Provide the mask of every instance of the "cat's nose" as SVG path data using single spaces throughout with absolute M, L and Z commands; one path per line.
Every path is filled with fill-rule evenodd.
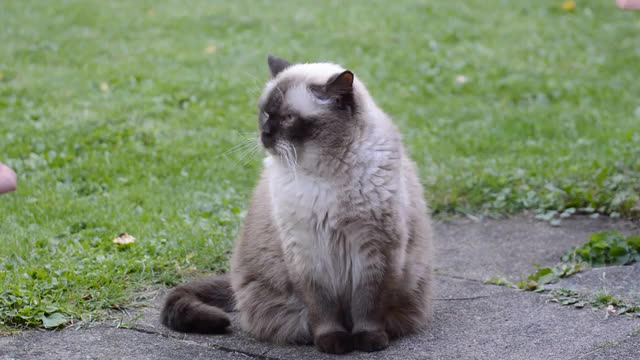
M 272 125 L 271 121 L 268 120 L 262 124 L 261 129 L 262 133 L 272 135 L 274 128 L 273 123 Z

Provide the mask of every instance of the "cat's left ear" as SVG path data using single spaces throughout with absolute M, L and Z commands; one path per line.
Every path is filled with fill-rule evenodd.
M 348 70 L 343 71 L 343 72 L 333 75 L 327 82 L 325 86 L 325 92 L 332 96 L 338 96 L 352 93 L 353 89 L 354 74 Z
M 268 55 L 268 64 L 271 75 L 274 78 L 281 72 L 288 67 L 292 65 L 287 61 L 283 59 L 270 55 Z

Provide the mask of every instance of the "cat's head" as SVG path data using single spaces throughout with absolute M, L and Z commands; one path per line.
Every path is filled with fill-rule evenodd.
M 268 152 L 287 161 L 294 157 L 297 162 L 312 153 L 316 156 L 344 150 L 358 125 L 356 115 L 359 110 L 357 91 L 358 83 L 353 73 L 335 64 L 327 63 L 292 64 L 280 58 L 269 56 L 268 61 L 271 79 L 267 84 L 259 101 L 259 127 L 262 144 Z

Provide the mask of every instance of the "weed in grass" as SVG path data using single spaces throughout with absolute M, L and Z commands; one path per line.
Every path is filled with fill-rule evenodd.
M 586 243 L 573 249 L 563 256 L 563 261 L 568 262 L 583 262 L 595 267 L 610 265 L 627 265 L 635 262 L 640 261 L 640 237 L 636 236 L 625 236 L 617 231 L 606 231 L 592 234 Z

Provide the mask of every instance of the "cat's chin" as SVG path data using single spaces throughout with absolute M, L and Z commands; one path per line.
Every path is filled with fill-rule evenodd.
M 266 153 L 268 156 L 269 157 L 280 157 L 281 155 L 276 149 L 272 148 L 265 148 Z
M 269 167 L 275 164 L 276 163 L 285 164 L 286 167 L 286 162 L 282 158 L 280 155 L 273 152 L 268 151 L 264 159 L 263 160 L 263 166 L 265 167 Z
M 263 165 L 264 167 L 268 167 L 272 164 L 273 160 L 272 156 L 270 155 L 268 156 L 266 156 L 263 160 Z

